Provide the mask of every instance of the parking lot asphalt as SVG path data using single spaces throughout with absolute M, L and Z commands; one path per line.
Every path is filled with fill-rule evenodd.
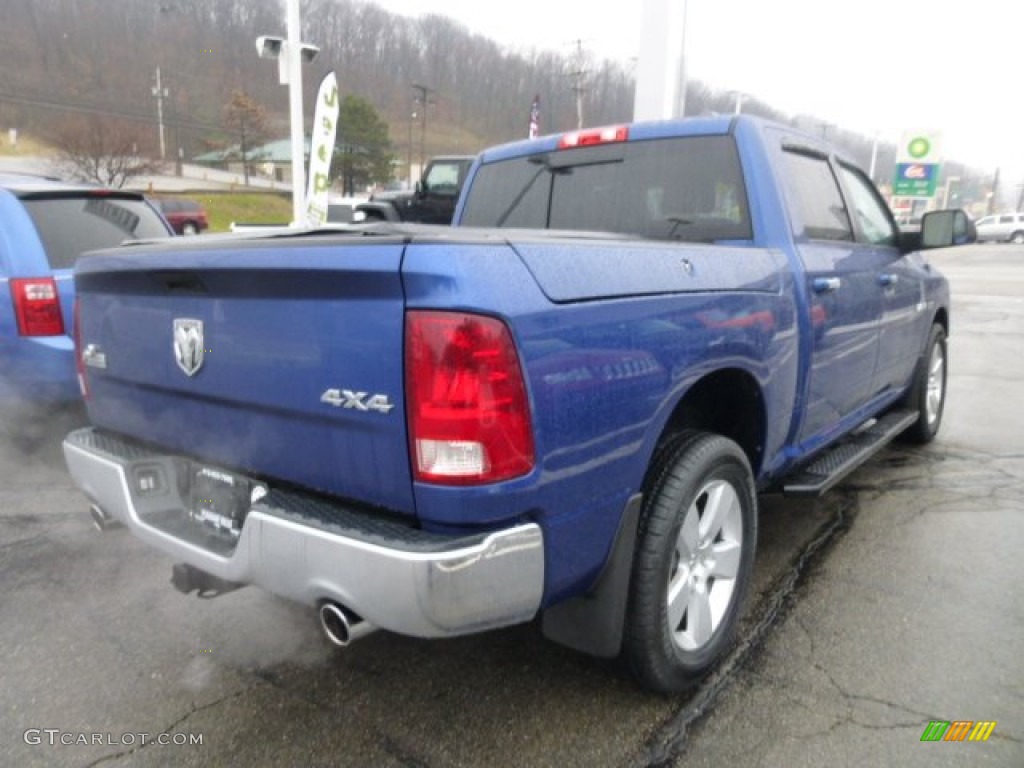
M 58 455 L 59 438 L 83 417 L 78 411 L 41 417 L 27 430 L 4 425 L 0 451 L 0 765 L 108 766 L 213 765 L 491 766 L 1024 765 L 1024 601 L 1020 596 L 1024 531 L 1024 414 L 1018 401 L 1024 379 L 1024 247 L 976 246 L 937 254 L 932 259 L 950 277 L 954 293 L 948 411 L 938 440 L 927 448 L 892 447 L 820 500 L 763 497 L 754 593 L 737 649 L 720 671 L 685 697 L 645 695 L 612 663 L 593 660 L 545 642 L 534 624 L 449 641 L 421 641 L 378 632 L 340 652 L 325 645 L 312 611 L 249 588 L 206 601 L 179 595 L 168 584 L 172 562 L 120 530 L 100 535 L 91 527 L 83 497 L 73 489 Z M 931 721 L 996 721 L 988 742 L 922 742 L 920 738 Z

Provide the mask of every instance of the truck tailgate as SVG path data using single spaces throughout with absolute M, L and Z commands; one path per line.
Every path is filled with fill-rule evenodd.
M 400 238 L 375 238 L 373 242 L 342 236 L 325 236 L 313 242 L 286 238 L 212 241 L 187 247 L 143 247 L 129 257 L 105 255 L 83 260 L 76 275 L 79 304 L 80 341 L 90 393 L 89 412 L 94 425 L 148 441 L 209 463 L 274 482 L 292 483 L 413 515 L 414 511 L 403 404 L 403 297 L 400 269 L 404 246 Z

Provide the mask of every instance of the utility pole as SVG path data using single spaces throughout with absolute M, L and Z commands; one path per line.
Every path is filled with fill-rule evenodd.
M 413 175 L 413 127 L 417 114 L 415 107 L 417 102 L 415 96 L 410 110 L 409 125 L 408 150 L 408 186 L 411 190 L 414 184 Z
M 879 131 L 875 130 L 872 145 L 872 151 L 870 159 L 869 177 L 874 183 L 877 162 L 879 139 Z
M 151 90 L 157 101 L 158 128 L 160 157 L 161 161 L 165 160 L 166 152 L 165 134 L 163 112 L 163 99 L 168 96 L 168 91 L 162 84 L 160 67 L 157 65 L 155 77 L 156 84 Z
M 583 129 L 583 96 L 585 89 L 583 83 L 586 72 L 584 68 L 584 57 L 581 39 L 576 39 L 577 50 L 576 57 L 576 71 L 569 74 L 574 78 L 574 83 L 572 89 L 575 94 L 577 118 L 577 130 Z
M 434 90 L 427 86 L 420 84 L 412 84 L 411 87 L 419 93 L 419 98 L 421 109 L 421 126 L 420 149 L 420 173 L 422 178 L 425 161 L 425 138 L 427 127 L 427 116 L 428 94 Z

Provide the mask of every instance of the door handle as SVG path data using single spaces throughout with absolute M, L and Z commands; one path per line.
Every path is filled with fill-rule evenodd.
M 879 285 L 885 287 L 890 287 L 896 285 L 899 281 L 899 275 L 895 274 L 881 274 L 878 278 Z
M 813 290 L 819 294 L 832 293 L 838 290 L 841 285 L 841 280 L 837 277 L 831 277 L 827 278 L 815 278 L 813 282 Z

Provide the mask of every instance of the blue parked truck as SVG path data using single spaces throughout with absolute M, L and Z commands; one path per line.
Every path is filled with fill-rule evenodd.
M 147 245 L 83 260 L 77 268 L 79 365 L 92 427 L 66 437 L 65 460 L 101 528 L 118 522 L 174 559 L 173 581 L 181 591 L 213 594 L 251 583 L 317 608 L 327 636 L 340 646 L 376 628 L 424 638 L 458 635 L 539 619 L 547 637 L 594 655 L 623 657 L 644 687 L 678 691 L 713 666 L 729 647 L 752 575 L 759 491 L 820 494 L 897 435 L 927 443 L 940 427 L 946 391 L 949 290 L 921 250 L 971 241 L 971 223 L 959 210 L 930 213 L 919 232 L 901 234 L 870 180 L 852 163 L 815 138 L 746 116 L 626 125 L 543 138 L 484 151 L 473 165 L 451 228 L 389 225 Z

